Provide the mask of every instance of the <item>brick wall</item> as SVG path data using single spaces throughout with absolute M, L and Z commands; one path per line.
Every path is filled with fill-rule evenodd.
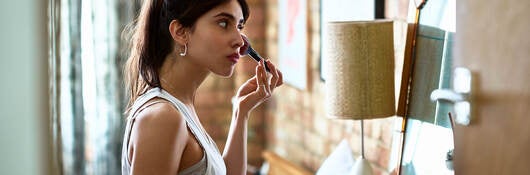
M 271 150 L 292 162 L 301 166 L 315 173 L 325 159 L 329 155 L 342 139 L 347 139 L 356 158 L 360 155 L 360 121 L 327 119 L 324 109 L 324 83 L 319 77 L 320 37 L 319 0 L 308 0 L 309 9 L 308 34 L 311 48 L 308 54 L 310 69 L 308 77 L 310 82 L 308 90 L 299 90 L 289 85 L 285 85 L 274 92 L 274 96 L 265 104 L 261 106 L 252 113 L 249 125 L 248 153 L 249 164 L 258 166 L 262 164 L 261 153 L 264 149 Z M 197 110 L 207 130 L 216 141 L 221 150 L 223 150 L 231 118 L 231 108 L 230 99 L 235 93 L 240 84 L 248 79 L 254 73 L 255 62 L 244 58 L 237 65 L 235 75 L 227 79 L 220 78 L 213 75 L 209 77 L 201 87 L 197 95 Z M 257 0 L 248 0 L 251 11 L 251 17 L 244 31 L 251 40 L 255 49 L 274 63 L 278 63 L 277 32 L 278 26 L 277 1 Z M 365 120 L 365 156 L 372 164 L 375 174 L 389 174 L 390 160 L 392 152 L 393 135 L 395 134 L 395 117 L 381 119 Z M 397 16 L 404 19 L 403 11 L 397 14 L 393 7 L 387 9 L 387 16 Z M 397 55 L 403 54 L 398 51 Z

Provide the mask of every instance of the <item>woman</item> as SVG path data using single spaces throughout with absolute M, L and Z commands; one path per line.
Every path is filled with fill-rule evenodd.
M 151 175 L 176 174 L 246 174 L 247 124 L 249 113 L 257 106 L 269 98 L 272 91 L 283 83 L 281 73 L 269 62 L 260 62 L 256 67 L 256 75 L 243 84 L 239 89 L 233 103 L 233 115 L 227 141 L 222 156 L 211 138 L 205 131 L 194 109 L 194 99 L 197 89 L 210 72 L 225 77 L 232 76 L 235 65 L 240 57 L 240 51 L 244 43 L 240 33 L 249 15 L 249 11 L 245 0 L 205 0 L 201 1 L 181 0 L 145 0 L 133 31 L 131 54 L 125 68 L 125 73 L 130 95 L 130 101 L 128 107 L 128 120 L 123 144 L 122 161 L 122 174 L 147 174 Z M 270 75 L 265 71 L 264 64 L 270 67 Z

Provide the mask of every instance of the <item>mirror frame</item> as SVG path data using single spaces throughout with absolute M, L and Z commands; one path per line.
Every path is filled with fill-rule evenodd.
M 415 15 L 413 20 L 407 20 L 407 31 L 403 67 L 401 82 L 399 93 L 398 104 L 397 108 L 396 115 L 402 117 L 400 132 L 400 138 L 399 142 L 400 144 L 397 169 L 397 174 L 401 175 L 402 173 L 403 156 L 405 152 L 406 130 L 408 123 L 409 115 L 408 117 L 409 109 L 409 102 L 411 95 L 411 91 L 412 81 L 414 69 L 413 67 L 414 63 L 413 58 L 416 57 L 416 49 L 417 37 L 418 29 L 420 25 L 420 21 L 422 10 L 425 6 L 428 0 L 410 0 L 409 3 L 414 3 L 415 7 Z M 449 113 L 449 120 L 451 127 L 451 131 L 454 126 L 454 122 L 452 118 L 451 113 Z M 409 9 L 414 8 L 409 4 Z
M 397 169 L 397 174 L 401 175 L 402 170 L 401 168 L 403 160 L 403 156 L 405 148 L 405 140 L 406 135 L 405 133 L 407 125 L 407 119 L 408 107 L 407 102 L 410 96 L 409 91 L 410 86 L 412 78 L 412 59 L 415 54 L 415 48 L 417 36 L 416 36 L 419 24 L 420 17 L 421 11 L 426 4 L 427 0 L 410 0 L 409 3 L 414 2 L 416 7 L 414 20 L 411 24 L 408 20 L 407 23 L 407 31 L 404 57 L 403 64 L 403 68 L 398 101 L 396 115 L 402 117 L 402 123 L 400 131 L 400 144 Z

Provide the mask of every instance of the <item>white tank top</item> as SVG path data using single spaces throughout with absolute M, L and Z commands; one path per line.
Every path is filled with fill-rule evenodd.
M 178 173 L 180 175 L 193 175 L 197 174 L 204 175 L 226 175 L 226 167 L 223 159 L 215 143 L 209 135 L 200 128 L 198 122 L 193 119 L 192 114 L 184 104 L 179 100 L 171 95 L 165 90 L 158 88 L 153 88 L 142 95 L 135 101 L 128 116 L 122 149 L 122 175 L 129 175 L 131 170 L 130 160 L 128 158 L 128 146 L 131 130 L 136 114 L 145 103 L 153 98 L 158 97 L 166 100 L 172 103 L 180 112 L 185 119 L 187 126 L 204 150 L 204 156 L 200 162 Z

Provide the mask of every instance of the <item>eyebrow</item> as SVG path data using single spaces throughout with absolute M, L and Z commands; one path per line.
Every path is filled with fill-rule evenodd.
M 236 21 L 236 19 L 234 15 L 224 12 L 220 12 L 220 13 L 214 16 L 215 17 L 226 17 L 231 19 L 232 20 Z M 239 19 L 238 23 L 239 22 L 240 23 L 244 23 L 244 19 Z

